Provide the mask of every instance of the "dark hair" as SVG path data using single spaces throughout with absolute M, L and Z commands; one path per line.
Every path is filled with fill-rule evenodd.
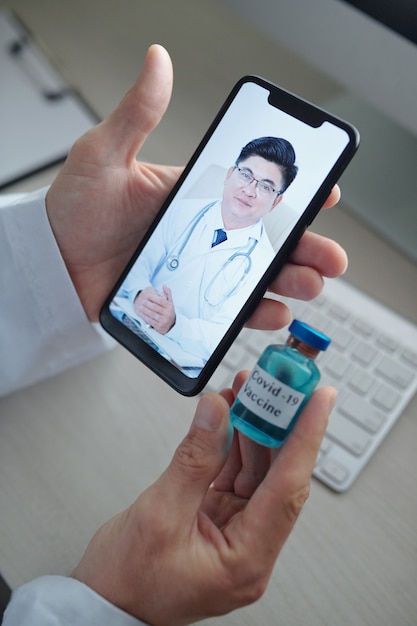
M 284 192 L 293 181 L 296 176 L 298 168 L 295 164 L 296 155 L 293 147 L 291 143 L 285 139 L 274 137 L 261 137 L 252 140 L 243 147 L 236 162 L 236 165 L 252 156 L 259 156 L 278 165 L 281 171 L 283 178 L 283 184 L 280 191 Z

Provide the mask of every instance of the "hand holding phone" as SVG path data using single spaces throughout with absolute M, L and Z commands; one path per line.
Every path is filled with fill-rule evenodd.
M 329 194 L 331 189 L 357 148 L 359 135 L 350 125 L 259 78 L 246 76 L 235 87 L 198 148 L 166 203 L 103 307 L 100 318 L 103 325 L 113 336 L 181 393 L 192 395 L 200 391 L 227 349 Z

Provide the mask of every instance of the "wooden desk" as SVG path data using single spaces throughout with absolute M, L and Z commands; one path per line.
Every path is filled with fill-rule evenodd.
M 92 533 L 103 522 L 130 503 L 164 469 L 176 445 L 188 428 L 196 401 L 175 394 L 120 347 L 102 357 L 0 401 L 0 570 L 12 588 L 43 573 L 68 573 L 80 557 Z M 234 81 L 244 73 L 257 72 L 319 103 L 337 92 L 340 88 L 243 24 L 239 19 L 209 0 L 141 3 L 134 0 L 74 0 L 68 4 L 45 0 L 41 4 L 28 0 L 16 0 L 10 4 L 55 54 L 61 68 L 102 117 L 114 106 L 136 76 L 148 45 L 157 40 L 171 51 L 175 68 L 175 86 L 172 104 L 162 124 L 146 144 L 143 157 L 160 162 L 185 163 Z M 313 480 L 311 496 L 297 527 L 285 547 L 264 598 L 259 603 L 218 620 L 209 620 L 203 623 L 247 626 L 255 624 L 374 626 L 412 626 L 417 620 L 417 516 L 416 479 L 417 403 L 415 399 L 353 488 L 344 495 L 337 495 Z M 348 279 L 416 321 L 415 303 L 416 268 L 355 221 L 342 209 L 320 216 L 314 228 L 341 241 L 352 255 Z M 19 185 L 19 189 L 34 188 L 52 179 L 52 171 Z

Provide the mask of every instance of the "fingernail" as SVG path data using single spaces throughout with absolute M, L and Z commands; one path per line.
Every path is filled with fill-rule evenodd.
M 343 270 L 342 269 L 341 275 L 344 275 L 346 272 L 348 268 L 349 262 L 348 256 L 345 251 L 345 264 Z
M 218 430 L 222 422 L 223 414 L 219 402 L 216 402 L 208 396 L 203 396 L 198 405 L 194 421 L 197 426 L 205 430 L 212 431 Z
M 337 400 L 338 395 L 338 391 L 334 388 L 333 389 L 333 393 L 329 398 L 329 414 L 333 409 Z

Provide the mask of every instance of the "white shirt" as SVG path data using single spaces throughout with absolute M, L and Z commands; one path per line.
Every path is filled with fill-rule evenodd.
M 50 227 L 44 201 L 46 189 L 16 199 L 12 204 L 4 195 L 0 200 L 0 396 L 47 377 L 95 356 L 109 347 L 103 334 L 88 321 L 69 276 Z M 144 624 L 112 605 L 85 585 L 71 578 L 58 576 L 45 576 L 30 582 L 14 592 L 3 621 L 3 626 L 89 626 L 97 624 L 120 626 L 137 626 Z
M 176 316 L 175 326 L 165 335 L 182 346 L 185 351 L 199 356 L 204 360 L 208 359 L 265 271 L 275 254 L 261 220 L 245 228 L 226 231 L 227 240 L 212 248 L 214 230 L 224 228 L 219 201 L 209 203 L 193 200 L 183 200 L 178 207 L 174 205 L 169 209 L 152 235 L 119 291 L 134 299 L 139 292 L 150 285 L 161 292 L 164 284 L 171 289 Z M 178 269 L 169 269 L 167 261 L 173 256 L 178 259 Z M 231 264 L 230 260 L 236 252 L 240 256 Z M 243 271 L 250 266 L 249 272 Z

